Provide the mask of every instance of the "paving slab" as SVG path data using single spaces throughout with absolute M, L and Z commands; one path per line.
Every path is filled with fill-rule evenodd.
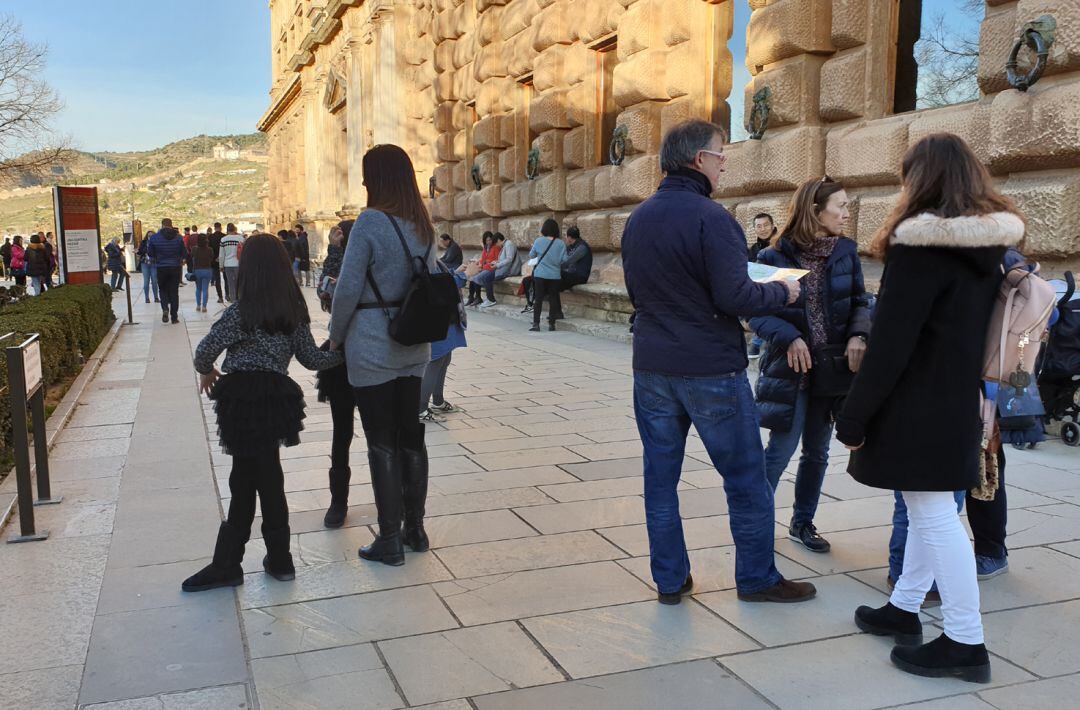
M 564 681 L 564 677 L 548 660 L 543 653 L 516 624 L 507 622 L 387 641 L 379 644 L 380 650 L 409 703 L 415 705 Z
M 728 656 L 720 662 L 780 708 L 838 710 L 874 708 L 925 700 L 971 692 L 971 685 L 960 680 L 949 678 L 923 678 L 898 671 L 889 660 L 893 640 L 869 635 L 857 635 Z M 992 665 L 993 685 L 1011 684 L 1031 679 L 1032 675 L 999 659 Z
M 317 708 L 331 710 L 393 710 L 406 705 L 398 694 L 390 677 L 383 667 L 376 651 L 369 643 L 361 645 L 253 660 L 251 664 L 261 710 L 294 710 L 298 708 Z
M 1015 685 L 1010 687 L 984 691 L 978 694 L 996 710 L 1044 710 L 1048 708 L 1061 708 L 1074 707 L 1080 694 L 1080 675 L 1072 675 L 1064 677 L 1041 680 Z
M 593 710 L 624 710 L 628 708 L 704 708 L 717 707 L 718 700 L 722 699 L 724 706 L 744 710 L 761 710 L 772 707 L 731 674 L 710 661 L 699 661 L 648 669 L 478 697 L 473 699 L 478 710 L 551 710 L 555 708 L 579 708 Z
M 522 624 L 574 679 L 595 676 L 756 649 L 759 645 L 696 603 L 687 601 L 676 606 L 663 605 L 650 601 L 546 616 L 523 620 Z
M 234 684 L 185 692 L 158 694 L 149 697 L 96 704 L 84 706 L 85 710 L 225 710 L 241 710 L 252 707 L 247 686 L 243 684 Z
M 445 566 L 458 578 L 473 577 L 549 567 L 554 567 L 621 558 L 626 554 L 591 530 L 567 533 L 537 536 L 443 548 L 436 553 Z
M 76 664 L 37 670 L 0 674 L 0 709 L 5 710 L 70 710 L 76 706 L 83 669 L 81 660 Z
M 688 551 L 694 582 L 694 593 L 735 589 L 735 546 L 708 548 Z M 803 579 L 817 576 L 815 572 L 777 553 L 775 557 L 776 567 L 786 579 Z M 655 590 L 650 568 L 650 557 L 641 557 L 616 561 L 622 566 Z
M 1080 673 L 1080 657 L 1075 630 L 1080 626 L 1080 600 L 1068 602 L 1036 606 L 984 614 L 983 619 L 987 646 L 995 655 L 1000 656 L 1034 674 L 1044 677 Z

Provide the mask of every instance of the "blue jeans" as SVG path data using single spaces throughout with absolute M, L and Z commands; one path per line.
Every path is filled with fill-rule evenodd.
M 709 377 L 681 377 L 634 371 L 634 405 L 637 424 L 644 449 L 644 493 L 653 580 L 661 593 L 677 592 L 691 571 L 680 515 L 677 490 L 684 458 L 686 438 L 691 424 L 696 428 L 716 469 L 722 474 L 729 508 L 730 525 L 736 549 L 735 580 L 739 593 L 752 594 L 775 585 L 782 579 L 774 564 L 774 498 L 764 474 L 764 460 L 753 394 L 745 372 Z
M 141 270 L 143 277 L 143 283 L 144 299 L 149 300 L 152 288 L 153 296 L 155 301 L 159 300 L 159 295 L 157 281 L 157 267 L 144 261 L 141 266 Z
M 43 290 L 43 285 L 44 277 L 40 276 L 31 276 L 30 279 L 31 284 L 31 288 L 33 295 L 38 296 L 42 294 Z
M 124 272 L 120 269 L 112 269 L 111 272 L 110 283 L 111 287 L 115 289 L 124 286 L 125 278 Z
M 196 301 L 197 306 L 206 307 L 208 300 L 209 290 L 213 274 L 212 269 L 207 268 L 205 269 L 195 269 Z
M 808 390 L 800 390 L 797 395 L 792 427 L 788 432 L 772 431 L 765 452 L 765 465 L 767 478 L 774 491 L 801 440 L 802 452 L 796 478 L 794 508 L 791 522 L 792 526 L 811 523 L 814 518 L 828 464 L 829 449 L 833 428 L 829 410 L 831 403 L 828 398 L 812 397 Z
M 893 528 L 889 544 L 889 576 L 894 582 L 899 579 L 902 572 L 908 529 L 908 517 L 906 504 L 900 491 L 894 491 L 895 499 L 893 521 Z M 954 495 L 957 505 L 958 512 L 962 511 L 967 491 L 956 491 Z

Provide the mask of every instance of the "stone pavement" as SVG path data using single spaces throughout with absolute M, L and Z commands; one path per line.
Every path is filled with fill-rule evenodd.
M 882 604 L 892 496 L 854 483 L 844 472 L 845 454 L 835 447 L 817 523 L 834 545 L 831 555 L 807 553 L 784 536 L 794 491 L 789 473 L 777 492 L 777 563 L 786 576 L 814 580 L 819 598 L 801 605 L 747 605 L 735 601 L 732 548 L 722 484 L 697 439 L 690 439 L 680 499 L 697 587 L 677 608 L 658 605 L 650 579 L 641 490 L 641 448 L 632 417 L 629 346 L 576 333 L 527 333 L 522 323 L 490 315 L 472 315 L 468 351 L 456 351 L 446 398 L 464 410 L 428 427 L 431 474 L 428 527 L 433 549 L 393 568 L 358 561 L 355 548 L 371 539 L 375 514 L 362 437 L 353 446 L 354 482 L 347 528 L 322 530 L 331 425 L 328 409 L 314 400 L 312 374 L 297 368 L 293 374 L 311 396 L 302 445 L 283 451 L 298 576 L 292 584 L 272 581 L 262 573 L 258 521 L 245 559 L 246 583 L 238 589 L 183 596 L 178 583 L 207 560 L 226 498 L 229 462 L 216 445 L 211 408 L 197 393 L 189 356 L 214 317 L 195 313 L 185 288 L 185 326 L 163 326 L 151 306 L 136 305 L 140 326 L 126 326 L 53 452 L 55 489 L 66 501 L 38 513 L 53 537 L 42 543 L 0 546 L 0 708 L 386 708 L 495 709 L 717 707 L 748 708 L 1035 708 L 1072 706 L 1080 687 L 1080 588 L 1080 452 L 1052 441 L 1031 452 L 1009 452 L 1011 574 L 981 583 L 989 648 L 994 655 L 994 685 L 911 677 L 890 667 L 888 640 L 858 634 L 850 618 L 857 604 Z M 313 308 L 316 337 L 325 332 L 325 315 Z M 927 624 L 940 623 L 938 610 L 928 610 Z

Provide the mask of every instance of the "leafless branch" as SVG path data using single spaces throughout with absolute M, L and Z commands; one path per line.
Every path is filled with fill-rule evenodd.
M 69 158 L 67 141 L 55 135 L 50 122 L 64 106 L 55 90 L 42 79 L 48 47 L 26 41 L 20 24 L 12 15 L 2 15 L 0 19 L 0 178 L 10 179 L 19 174 L 43 172 Z
M 949 23 L 943 14 L 938 14 L 930 27 L 925 29 L 916 47 L 916 56 L 919 67 L 918 106 L 922 108 L 940 107 L 977 99 L 979 95 L 978 80 L 979 40 L 977 27 L 973 32 L 967 26 L 960 30 L 956 29 L 955 23 Z M 976 17 L 984 10 L 983 0 L 965 0 L 959 9 Z

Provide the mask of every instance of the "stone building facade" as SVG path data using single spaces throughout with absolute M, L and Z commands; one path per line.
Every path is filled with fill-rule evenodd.
M 365 203 L 359 168 L 363 152 L 376 143 L 397 142 L 411 153 L 438 230 L 451 232 L 465 246 L 476 246 L 484 230 L 500 230 L 521 246 L 530 243 L 546 216 L 577 226 L 596 252 L 596 296 L 585 307 L 621 319 L 628 309 L 620 301 L 621 269 L 618 254 L 623 225 L 633 207 L 652 193 L 662 177 L 656 156 L 666 128 L 688 117 L 749 123 L 755 95 L 770 94 L 765 136 L 730 145 L 727 170 L 716 196 L 745 226 L 759 210 L 784 218 L 788 197 L 801 180 L 826 174 L 845 183 L 852 197 L 851 236 L 864 245 L 897 199 L 900 159 L 909 145 L 930 132 L 948 130 L 966 138 L 1029 217 L 1028 251 L 1046 261 L 1080 257 L 1080 3 L 1075 0 L 986 0 L 979 41 L 979 101 L 914 112 L 913 46 L 921 0 L 271 0 L 274 79 L 270 107 L 258 126 L 270 137 L 270 189 L 265 208 L 269 227 L 303 221 L 317 235 Z M 1050 14 L 1057 24 L 1042 78 L 1025 93 L 1010 87 L 1004 70 L 1010 51 L 1028 21 Z M 750 85 L 732 86 L 731 38 L 735 3 L 748 3 L 752 10 L 745 39 Z M 731 91 L 745 94 L 745 115 L 729 117 Z M 1032 53 L 1021 51 L 1021 72 Z

